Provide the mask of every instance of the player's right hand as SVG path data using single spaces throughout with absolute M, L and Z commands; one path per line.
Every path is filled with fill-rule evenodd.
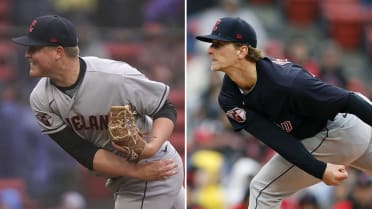
M 328 163 L 322 179 L 323 180 L 325 184 L 334 186 L 338 185 L 344 180 L 348 178 L 348 173 L 344 165 L 339 165 Z
M 178 165 L 170 159 L 165 159 L 167 160 L 162 160 L 146 162 L 137 164 L 135 164 L 137 173 L 137 179 L 148 181 L 165 180 L 171 176 L 172 176 L 178 173 L 178 168 L 177 170 Z

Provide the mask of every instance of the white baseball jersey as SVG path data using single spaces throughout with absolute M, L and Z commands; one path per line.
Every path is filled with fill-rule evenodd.
M 53 134 L 69 126 L 81 137 L 100 147 L 112 149 L 109 140 L 107 131 L 108 113 L 111 107 L 115 105 L 121 105 L 132 104 L 138 113 L 137 124 L 141 132 L 147 132 L 151 130 L 152 120 L 149 116 L 153 115 L 162 107 L 168 96 L 169 92 L 169 87 L 165 84 L 149 80 L 141 73 L 138 70 L 123 62 L 93 57 L 82 57 L 86 64 L 86 72 L 80 86 L 74 94 L 72 98 L 62 92 L 52 84 L 50 78 L 42 78 L 31 93 L 30 101 L 32 109 L 35 113 L 44 134 Z

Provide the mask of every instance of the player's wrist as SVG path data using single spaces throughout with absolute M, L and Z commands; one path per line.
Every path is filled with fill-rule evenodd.
M 141 176 L 141 171 L 137 165 L 138 164 L 133 163 L 129 163 L 129 161 L 126 167 L 127 171 L 126 172 L 126 176 L 133 178 L 139 179 Z

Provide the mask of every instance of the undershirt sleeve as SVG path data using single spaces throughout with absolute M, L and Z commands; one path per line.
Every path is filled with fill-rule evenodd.
M 350 93 L 349 98 L 348 96 L 347 102 L 343 111 L 344 112 L 354 114 L 366 123 L 372 126 L 372 105 L 370 101 L 364 96 L 358 93 Z
M 318 160 L 307 150 L 301 142 L 292 136 L 284 132 L 272 122 L 252 111 L 248 111 L 247 114 L 248 121 L 244 129 L 256 137 L 260 140 L 265 144 L 274 150 L 284 158 L 306 172 L 313 176 L 317 178 L 322 179 L 324 173 L 326 168 L 326 163 Z
M 166 100 L 165 104 L 163 106 L 153 117 L 154 120 L 158 118 L 166 118 L 170 119 L 175 125 L 177 118 L 177 112 L 175 106 L 168 100 Z
M 94 145 L 86 140 L 83 139 L 74 132 L 71 128 L 67 127 L 63 129 L 63 130 L 56 133 L 51 134 L 47 135 L 50 137 L 62 148 L 82 165 L 87 168 L 91 170 L 93 170 L 93 163 L 94 157 L 96 153 L 100 148 Z

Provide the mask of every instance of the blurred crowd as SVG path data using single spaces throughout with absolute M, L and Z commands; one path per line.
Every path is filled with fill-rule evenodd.
M 228 16 L 238 16 L 250 23 L 255 28 L 258 38 L 258 48 L 262 49 L 267 56 L 278 58 L 286 58 L 301 65 L 315 76 L 326 82 L 354 91 L 360 92 L 372 99 L 371 73 L 372 55 L 370 50 L 372 43 L 368 38 L 372 33 L 367 30 L 372 24 L 372 2 L 367 0 L 342 0 L 338 1 L 330 0 L 310 0 L 306 1 L 294 0 L 206 0 L 202 1 L 188 1 L 187 8 L 187 157 L 187 209 L 240 209 L 247 208 L 249 196 L 249 184 L 251 179 L 265 163 L 273 156 L 274 152 L 249 134 L 233 132 L 230 125 L 218 104 L 217 98 L 221 84 L 222 74 L 210 71 L 207 50 L 208 44 L 195 41 L 195 35 L 209 34 L 217 18 Z M 297 193 L 283 201 L 282 209 L 372 209 L 372 178 L 352 168 L 348 168 L 350 176 L 342 185 L 335 187 L 330 187 L 320 183 Z M 345 28 L 335 33 L 333 32 L 340 24 Z M 359 13 L 356 17 L 352 14 L 354 6 Z M 341 7 L 348 7 L 350 11 L 341 10 Z M 342 14 L 335 14 L 339 10 Z M 346 21 L 344 26 L 342 21 Z
M 107 200 L 110 204 L 112 197 L 104 187 L 104 179 L 95 176 L 79 165 L 47 136 L 42 135 L 29 106 L 29 95 L 38 79 L 31 79 L 28 75 L 29 64 L 24 57 L 26 48 L 12 43 L 10 39 L 26 32 L 33 18 L 48 14 L 56 14 L 70 18 L 77 28 L 81 56 L 96 56 L 124 61 L 135 67 L 151 79 L 163 82 L 169 85 L 172 93 L 184 92 L 185 45 L 184 41 L 185 25 L 185 4 L 183 0 L 53 0 L 0 0 L 0 134 L 1 138 L 0 149 L 0 209 L 45 208 L 51 208 L 78 209 L 100 207 L 97 200 Z M 182 113 L 184 98 L 182 94 L 177 97 L 176 105 Z M 183 137 L 177 142 L 179 151 L 183 153 Z M 183 127 L 177 129 L 179 135 L 185 136 Z M 103 208 L 112 207 L 104 204 Z M 91 201 L 96 201 L 94 206 Z

